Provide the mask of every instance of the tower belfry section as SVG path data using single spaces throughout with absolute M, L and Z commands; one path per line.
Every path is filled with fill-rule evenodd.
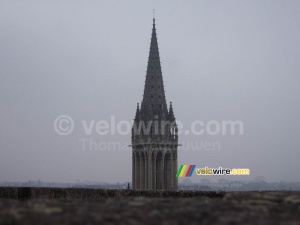
M 155 23 L 154 17 L 150 48 L 146 76 L 143 98 L 141 105 L 137 104 L 136 113 L 132 130 L 132 188 L 142 190 L 154 190 L 163 189 L 176 190 L 178 187 L 178 181 L 176 176 L 177 166 L 178 130 L 171 101 L 168 109 L 166 101 L 158 46 Z

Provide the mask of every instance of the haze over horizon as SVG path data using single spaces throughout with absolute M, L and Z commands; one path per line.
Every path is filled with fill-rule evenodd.
M 54 0 L 37 1 L 3 0 L 0 7 L 0 125 L 0 182 L 39 180 L 47 182 L 74 182 L 78 180 L 87 180 L 109 182 L 125 182 L 131 180 L 131 133 L 121 134 L 110 131 L 105 135 L 98 135 L 96 122 L 104 120 L 111 124 L 112 117 L 116 122 L 133 120 L 137 104 L 142 101 L 150 43 L 153 13 L 155 8 L 156 27 L 167 103 L 172 102 L 176 119 L 182 122 L 185 130 L 189 130 L 193 121 L 243 121 L 243 135 L 218 134 L 188 135 L 181 133 L 178 141 L 184 145 L 178 149 L 178 164 L 194 164 L 198 167 L 250 168 L 251 176 L 191 176 L 192 182 L 199 182 L 204 178 L 215 180 L 222 178 L 234 180 L 250 180 L 263 175 L 267 181 L 299 181 L 300 162 L 299 139 L 300 91 L 299 87 L 300 57 L 300 1 L 294 1 L 208 1 L 116 1 L 62 1 Z M 54 120 L 61 115 L 68 115 L 74 120 L 74 131 L 67 135 L 59 135 L 54 128 Z M 219 149 L 204 149 L 205 143 L 219 145 Z M 89 149 L 90 140 L 101 146 L 97 149 Z M 83 141 L 87 144 L 84 150 Z

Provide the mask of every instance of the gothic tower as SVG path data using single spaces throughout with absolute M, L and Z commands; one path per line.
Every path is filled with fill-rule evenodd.
M 158 46 L 155 25 L 155 19 L 153 19 L 153 24 L 150 48 L 143 99 L 141 105 L 137 104 L 136 113 L 132 130 L 132 189 L 154 190 L 159 189 L 169 189 L 176 190 L 178 186 L 178 180 L 176 176 L 177 168 L 177 154 L 178 140 L 177 127 L 172 106 L 172 102 L 170 102 L 170 107 L 168 110 L 165 95 Z

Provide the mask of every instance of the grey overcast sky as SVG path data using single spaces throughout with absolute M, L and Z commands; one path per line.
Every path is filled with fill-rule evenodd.
M 90 135 L 86 135 L 82 122 L 100 121 L 104 120 L 109 122 L 114 115 L 117 123 L 123 120 L 131 121 L 135 114 L 136 104 L 142 100 L 152 25 L 153 7 L 156 11 L 156 26 L 167 101 L 172 101 L 176 118 L 188 129 L 193 121 L 200 120 L 204 122 L 213 121 L 241 120 L 244 126 L 244 135 L 216 134 L 190 135 L 180 134 L 179 141 L 184 144 L 179 150 L 178 164 L 195 164 L 199 167 L 213 167 L 248 168 L 252 171 L 249 177 L 231 177 L 230 179 L 250 180 L 263 175 L 267 181 L 299 181 L 300 137 L 299 133 L 300 97 L 299 83 L 300 61 L 300 0 L 204 1 L 141 1 L 25 0 L 2 0 L 0 6 L 0 182 L 38 180 L 46 181 L 69 182 L 84 180 L 114 182 L 131 181 L 131 161 L 130 134 L 99 135 L 94 127 Z M 74 131 L 68 135 L 60 135 L 54 131 L 54 120 L 61 115 L 69 115 L 74 121 Z M 205 148 L 200 144 L 217 144 L 219 149 Z M 99 145 L 96 149 L 83 140 L 88 140 Z M 192 176 L 193 182 L 199 182 L 203 177 Z M 205 177 L 213 180 L 221 178 Z

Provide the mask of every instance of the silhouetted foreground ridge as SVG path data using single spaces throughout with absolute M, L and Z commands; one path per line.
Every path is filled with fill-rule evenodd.
M 121 190 L 86 189 L 58 188 L 6 188 L 2 187 L 0 191 L 0 225 L 17 224 L 31 225 L 34 224 L 54 224 L 58 225 L 69 224 L 162 224 L 168 225 L 185 224 L 253 224 L 257 225 L 264 224 L 300 224 L 300 192 L 227 192 L 175 191 L 143 191 Z
M 224 192 L 204 191 L 160 191 L 132 190 L 103 189 L 77 188 L 52 188 L 18 187 L 0 187 L 0 198 L 19 199 L 55 199 L 59 198 L 76 199 L 96 199 L 106 197 L 136 197 L 140 196 L 152 198 L 159 197 L 187 198 L 194 197 L 202 197 L 204 196 L 214 198 L 221 198 L 224 196 Z

